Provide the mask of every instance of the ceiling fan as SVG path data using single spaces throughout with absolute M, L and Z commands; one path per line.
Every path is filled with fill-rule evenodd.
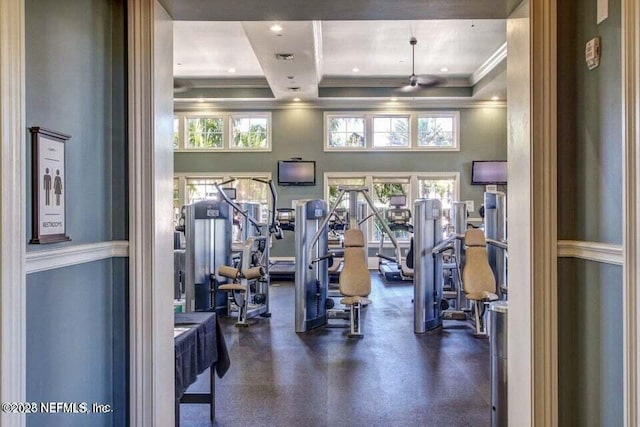
M 185 93 L 193 87 L 192 83 L 187 80 L 181 79 L 174 79 L 173 85 L 173 89 L 175 94 L 181 93 Z
M 415 75 L 415 47 L 417 43 L 417 39 L 413 36 L 409 42 L 412 47 L 412 74 L 410 75 L 408 84 L 398 89 L 401 92 L 408 92 L 417 91 L 421 89 L 429 88 L 441 85 L 446 83 L 446 79 L 432 75 Z

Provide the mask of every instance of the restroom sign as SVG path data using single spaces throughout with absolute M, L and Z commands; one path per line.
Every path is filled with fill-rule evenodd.
M 72 240 L 66 235 L 66 199 L 67 185 L 65 175 L 65 144 L 71 137 L 55 131 L 33 126 L 30 130 L 32 142 L 32 235 L 31 244 L 38 244 L 59 242 Z

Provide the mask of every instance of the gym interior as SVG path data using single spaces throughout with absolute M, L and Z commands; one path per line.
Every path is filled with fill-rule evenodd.
M 454 10 L 437 0 L 431 9 L 417 1 L 346 6 L 330 0 L 325 7 L 251 3 L 254 7 L 197 1 L 150 1 L 153 55 L 146 59 L 130 54 L 141 40 L 133 29 L 138 7 L 122 1 L 22 1 L 24 9 L 24 166 L 21 238 L 24 249 L 24 402 L 90 402 L 100 405 L 88 414 L 31 412 L 21 419 L 2 414 L 8 425 L 183 425 L 367 426 L 372 425 L 469 426 L 544 425 L 523 412 L 514 392 L 522 385 L 514 367 L 533 364 L 514 353 L 508 338 L 524 334 L 510 299 L 534 292 L 512 279 L 525 245 L 518 237 L 527 226 L 511 212 L 524 213 L 520 183 L 536 173 L 521 167 L 520 139 L 532 126 L 521 114 L 535 84 L 528 72 L 530 1 L 463 2 L 468 9 Z M 555 371 L 554 425 L 628 425 L 623 359 L 623 181 L 622 0 L 564 0 L 557 2 L 557 135 L 555 188 L 531 189 L 549 194 L 555 204 L 557 294 L 553 298 Z M 40 182 L 42 140 L 64 145 L 62 180 Z M 136 395 L 139 379 L 158 378 L 171 386 L 155 392 L 169 417 L 155 418 L 156 406 L 146 409 Z M 136 360 L 140 334 L 167 336 L 162 354 Z M 49 204 L 61 204 L 65 222 L 60 235 L 38 228 Z M 165 253 L 161 275 L 137 276 L 147 251 Z M 143 234 L 134 212 L 155 211 L 149 247 L 132 243 Z M 143 157 L 133 143 L 139 139 L 156 141 L 151 164 L 164 166 L 135 172 Z M 145 75 L 154 89 L 148 105 L 137 111 L 135 94 Z M 146 107 L 156 119 L 148 135 L 135 134 L 136 119 Z M 140 318 L 154 317 L 159 309 L 166 329 L 136 330 Z M 149 314 L 132 309 L 139 299 L 153 302 Z M 147 59 L 155 67 L 132 71 Z M 134 174 L 148 181 L 136 188 Z M 172 235 L 171 246 L 158 237 Z

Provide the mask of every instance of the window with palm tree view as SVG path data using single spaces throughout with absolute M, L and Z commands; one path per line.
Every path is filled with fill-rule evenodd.
M 262 112 L 235 114 L 221 112 L 219 113 L 178 113 L 174 118 L 174 127 L 173 146 L 175 150 L 212 150 L 227 151 L 232 150 L 261 151 L 267 151 L 271 150 L 270 133 L 271 114 Z
M 325 112 L 325 151 L 405 151 L 409 150 L 432 151 L 459 151 L 459 111 L 415 111 L 413 112 L 397 112 L 378 114 L 371 112 L 346 113 L 330 112 Z
M 437 199 L 442 202 L 443 212 L 442 225 L 447 226 L 449 212 L 453 201 L 459 200 L 459 172 L 416 172 L 412 173 L 402 172 L 326 172 L 325 176 L 325 197 L 330 206 L 334 204 L 339 194 L 339 186 L 355 186 L 367 188 L 373 202 L 384 218 L 386 210 L 390 208 L 391 195 L 406 195 L 406 208 L 413 212 L 415 199 Z M 383 233 L 383 229 L 378 219 L 372 216 L 365 225 L 370 243 L 378 243 Z M 398 240 L 407 242 L 411 237 L 411 233 L 404 231 L 397 231 L 395 236 Z M 340 208 L 349 209 L 349 201 L 346 195 L 339 205 Z M 363 218 L 372 213 L 362 212 Z M 389 242 L 388 236 L 384 241 Z
M 364 117 L 330 117 L 328 127 L 329 128 L 328 143 L 328 147 L 341 147 L 350 148 L 365 147 L 365 135 L 364 131 L 365 127 L 365 121 Z

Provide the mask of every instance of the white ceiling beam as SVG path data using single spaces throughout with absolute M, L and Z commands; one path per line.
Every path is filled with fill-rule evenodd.
M 279 23 L 283 27 L 282 31 L 277 33 L 270 30 L 271 26 L 277 22 L 252 22 L 242 22 L 242 24 L 246 35 L 252 47 L 265 76 L 276 99 L 292 99 L 297 97 L 303 99 L 316 99 L 318 95 L 318 79 L 316 53 L 318 46 L 315 40 L 316 32 L 314 22 L 310 21 L 302 21 Z M 275 55 L 279 54 L 293 54 L 293 60 L 279 60 Z M 291 88 L 300 88 L 296 91 L 292 91 Z
M 507 54 L 507 44 L 506 42 L 496 50 L 469 78 L 469 85 L 474 86 L 481 80 L 486 76 L 495 68 L 506 60 Z

